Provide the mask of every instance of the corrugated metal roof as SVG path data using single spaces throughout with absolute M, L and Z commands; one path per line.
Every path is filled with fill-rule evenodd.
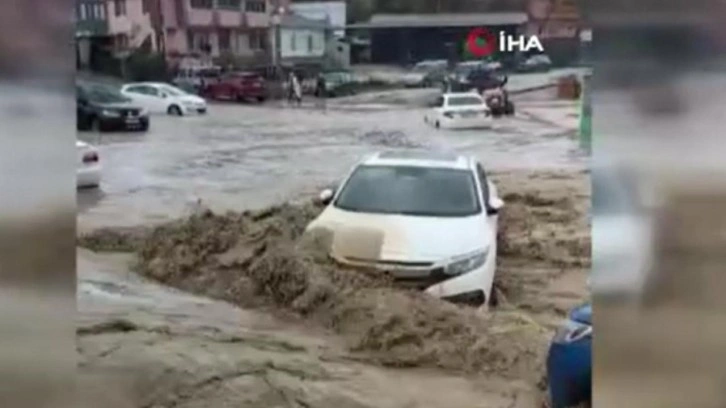
M 508 25 L 517 25 L 522 24 L 528 21 L 528 17 L 526 13 L 512 12 L 503 12 L 499 13 L 469 13 L 465 14 L 455 13 L 425 14 L 377 14 L 372 16 L 369 22 L 365 23 L 348 25 L 351 28 L 378 28 L 411 27 L 464 27 L 485 26 Z

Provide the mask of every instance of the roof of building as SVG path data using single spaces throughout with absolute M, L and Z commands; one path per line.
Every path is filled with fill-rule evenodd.
M 355 24 L 349 25 L 350 28 L 386 28 L 409 27 L 464 27 L 485 26 L 508 25 L 517 25 L 522 24 L 528 21 L 528 17 L 526 13 L 520 12 L 495 12 L 491 13 L 465 13 L 413 14 L 374 14 L 367 23 Z
M 331 26 L 330 22 L 327 20 L 322 20 L 310 19 L 294 13 L 287 13 L 282 16 L 279 24 L 283 27 L 304 28 L 327 28 Z
M 391 151 L 381 152 L 371 155 L 363 161 L 363 165 L 378 166 L 402 166 L 425 167 L 447 168 L 454 169 L 471 169 L 471 159 L 466 156 L 457 155 L 456 153 L 452 153 L 429 151 L 410 150 L 408 151 Z

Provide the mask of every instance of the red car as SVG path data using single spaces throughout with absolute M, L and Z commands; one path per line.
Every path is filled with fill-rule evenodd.
M 219 100 L 235 100 L 240 101 L 252 99 L 262 102 L 266 100 L 267 96 L 267 89 L 263 77 L 255 73 L 243 72 L 235 72 L 222 75 L 217 81 L 206 84 L 204 93 L 212 99 Z

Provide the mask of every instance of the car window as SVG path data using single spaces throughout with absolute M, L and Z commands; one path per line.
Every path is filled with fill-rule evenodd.
M 144 94 L 144 87 L 142 86 L 129 86 L 131 87 L 126 87 L 125 90 L 127 92 L 139 94 Z
M 160 96 L 161 94 L 161 93 L 158 88 L 157 88 L 153 86 L 146 86 L 145 89 L 145 93 L 146 91 L 147 95 L 154 96 Z
M 82 93 L 86 98 L 88 100 L 92 102 L 103 103 L 124 103 L 129 102 L 128 98 L 123 96 L 118 89 L 110 86 L 94 84 L 90 85 L 82 86 Z
M 476 96 L 455 96 L 451 97 L 448 97 L 447 102 L 447 106 L 465 106 L 478 105 L 482 105 L 483 103 L 482 99 Z
M 184 96 L 188 94 L 181 89 L 171 86 L 166 85 L 162 87 L 161 86 L 161 90 L 166 93 L 172 96 Z
M 399 214 L 417 216 L 459 217 L 475 215 L 481 213 L 480 200 L 478 196 L 474 177 L 471 171 L 457 169 L 398 166 L 374 166 L 362 165 L 357 168 L 343 187 L 334 205 L 338 208 L 349 211 L 384 214 Z

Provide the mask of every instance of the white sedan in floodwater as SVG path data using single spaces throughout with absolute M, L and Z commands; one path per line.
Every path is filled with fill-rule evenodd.
M 96 148 L 82 141 L 76 141 L 77 155 L 77 188 L 94 188 L 99 186 L 101 178 L 101 166 L 98 152 Z
M 180 116 L 192 114 L 205 114 L 208 108 L 205 99 L 198 96 L 190 94 L 178 88 L 168 84 L 153 82 L 126 83 L 121 89 L 121 93 L 125 96 L 129 98 L 135 103 L 147 109 L 153 113 L 163 113 L 176 116 Z
M 497 228 L 498 214 L 504 204 L 482 166 L 474 158 L 431 152 L 388 152 L 375 154 L 358 163 L 337 190 L 324 190 L 319 198 L 327 207 L 306 229 L 307 236 L 327 236 L 330 240 L 329 254 L 337 262 L 353 266 L 370 267 L 391 273 L 401 283 L 425 290 L 429 294 L 452 301 L 486 306 L 491 300 L 497 253 Z
M 482 97 L 475 92 L 470 92 L 466 93 L 448 93 L 443 95 L 438 98 L 432 110 L 426 114 L 424 118 L 425 122 L 430 124 L 437 128 L 470 128 L 487 127 L 491 126 L 492 120 L 492 116 L 491 111 Z

